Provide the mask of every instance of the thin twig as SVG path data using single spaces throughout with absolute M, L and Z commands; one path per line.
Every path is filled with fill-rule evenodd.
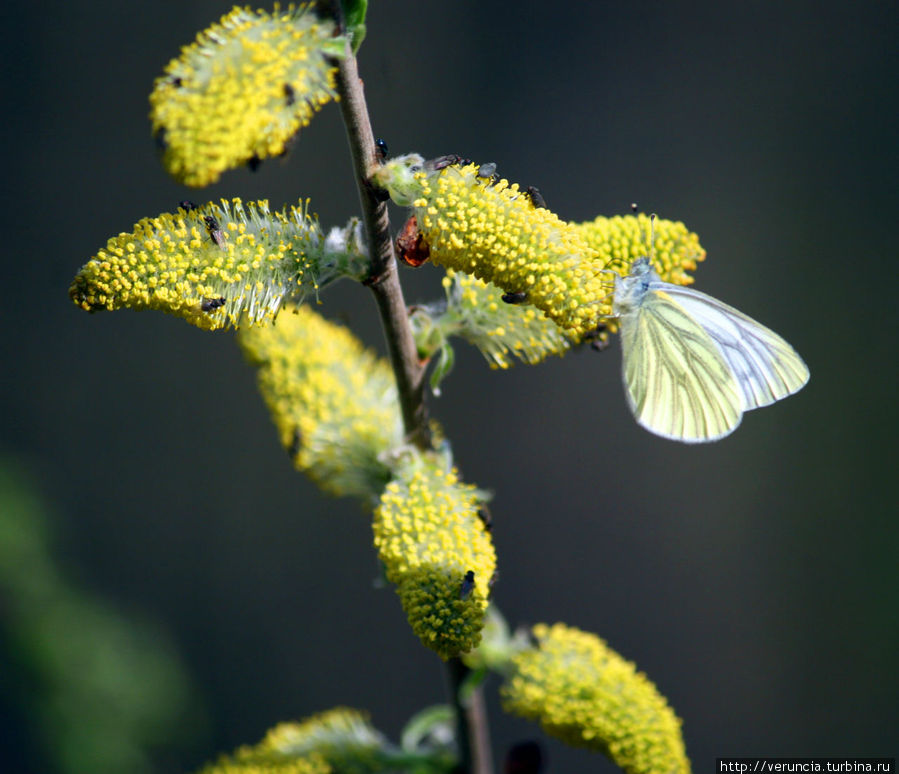
M 384 328 L 388 349 L 398 388 L 407 439 L 421 448 L 428 448 L 431 442 L 424 398 L 424 369 L 419 362 L 399 279 L 390 231 L 386 203 L 381 201 L 369 180 L 378 163 L 362 82 L 358 75 L 357 62 L 347 43 L 345 57 L 339 61 L 337 85 L 344 122 L 351 152 L 371 260 L 369 276 L 366 283 L 374 293 Z M 463 706 L 459 690 L 468 670 L 457 658 L 447 664 L 451 701 L 459 720 L 457 740 L 463 773 L 468 774 L 493 774 L 485 708 L 481 688 L 475 689 Z
M 457 714 L 456 738 L 460 752 L 460 764 L 462 771 L 474 774 L 493 774 L 492 755 L 487 720 L 486 708 L 481 687 L 469 692 L 463 701 L 461 695 L 464 682 L 471 672 L 458 657 L 447 662 L 447 672 L 450 684 L 449 688 Z
M 376 190 L 368 183 L 372 172 L 377 166 L 374 141 L 361 80 L 358 75 L 357 63 L 347 44 L 347 54 L 339 63 L 337 88 L 352 157 L 370 254 L 370 272 L 366 283 L 374 293 L 383 324 L 389 353 L 397 384 L 407 439 L 421 448 L 429 448 L 430 435 L 424 396 L 424 369 L 419 361 L 398 276 L 386 204 L 378 198 Z

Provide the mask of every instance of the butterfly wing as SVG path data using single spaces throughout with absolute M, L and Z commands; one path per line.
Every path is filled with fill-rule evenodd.
M 619 316 L 623 356 L 623 379 L 628 403 L 638 423 L 655 434 L 674 440 L 690 443 L 712 441 L 728 435 L 739 425 L 742 415 L 742 398 L 731 368 L 715 341 L 693 317 L 664 290 L 650 288 L 639 304 Z
M 742 407 L 744 411 L 768 405 L 796 392 L 804 386 L 809 378 L 809 370 L 794 348 L 777 334 L 741 312 L 701 292 L 659 281 L 649 286 L 666 293 L 694 319 L 716 343 L 734 375 L 742 397 Z

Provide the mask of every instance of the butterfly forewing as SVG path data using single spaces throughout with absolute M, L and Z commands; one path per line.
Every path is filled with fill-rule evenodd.
M 698 291 L 662 282 L 650 284 L 650 292 L 654 289 L 670 295 L 704 330 L 717 345 L 732 371 L 742 397 L 742 407 L 744 411 L 768 405 L 798 391 L 809 380 L 808 368 L 793 347 L 776 333 L 734 308 Z
M 687 442 L 711 441 L 729 434 L 739 425 L 742 414 L 742 397 L 731 368 L 715 341 L 694 318 L 665 291 L 650 288 L 640 304 L 620 317 L 624 366 L 623 376 L 628 402 L 637 421 L 652 432 L 676 440 Z

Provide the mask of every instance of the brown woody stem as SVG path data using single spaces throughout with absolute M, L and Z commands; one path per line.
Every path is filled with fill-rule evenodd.
M 375 153 L 375 142 L 365 101 L 363 86 L 358 74 L 357 61 L 347 44 L 345 57 L 339 61 L 337 88 L 352 158 L 370 255 L 369 277 L 365 282 L 375 295 L 397 384 L 407 439 L 421 448 L 430 448 L 430 438 L 427 412 L 424 400 L 424 368 L 419 361 L 399 280 L 386 205 L 370 182 L 371 175 L 379 163 Z M 492 774 L 492 766 L 484 703 L 480 688 L 476 689 L 462 705 L 460 688 L 468 670 L 457 658 L 448 663 L 450 697 L 458 719 L 457 743 L 459 748 L 461 769 L 465 774 Z
M 347 45 L 346 55 L 339 63 L 337 89 L 353 162 L 370 256 L 369 276 L 365 282 L 375 295 L 397 384 L 407 440 L 422 448 L 428 448 L 430 443 L 427 412 L 424 400 L 424 368 L 419 361 L 399 280 L 390 231 L 386 202 L 380 200 L 378 192 L 370 183 L 370 176 L 379 163 L 375 154 L 375 142 L 365 101 L 363 85 L 358 75 L 357 62 Z

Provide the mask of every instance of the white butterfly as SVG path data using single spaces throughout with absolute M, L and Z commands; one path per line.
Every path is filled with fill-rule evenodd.
M 745 411 L 771 404 L 800 390 L 809 379 L 809 370 L 795 350 L 777 334 L 737 310 L 701 292 L 662 281 L 647 257 L 636 259 L 628 276 L 615 278 L 613 310 L 620 322 L 623 357 L 623 379 L 628 403 L 638 423 L 656 435 L 687 443 L 709 442 L 726 436 L 737 428 Z

